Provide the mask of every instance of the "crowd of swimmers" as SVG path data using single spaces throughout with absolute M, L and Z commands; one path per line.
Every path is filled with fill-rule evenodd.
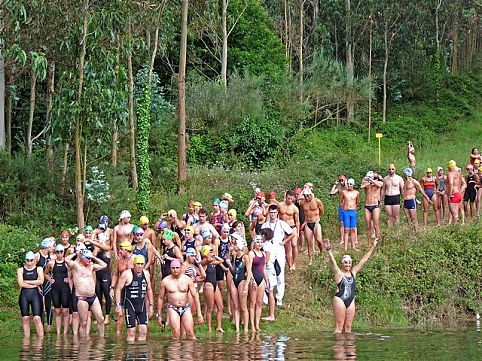
M 325 214 L 322 201 L 314 196 L 313 184 L 307 182 L 303 187 L 286 191 L 281 202 L 273 191 L 267 195 L 257 188 L 245 212 L 249 225 L 238 220 L 233 197 L 228 193 L 214 200 L 209 211 L 197 201 L 189 200 L 188 211 L 180 216 L 174 208 L 163 214 L 152 224 L 146 216 L 140 216 L 137 226 L 131 222 L 131 214 L 126 209 L 120 213 L 118 224 L 111 229 L 108 216 L 102 215 L 95 229 L 87 225 L 79 234 L 64 229 L 60 234 L 60 242 L 54 237 L 44 239 L 38 252 L 27 251 L 24 265 L 17 270 L 17 281 L 21 290 L 19 300 L 24 334 L 29 337 L 32 318 L 38 335 L 44 335 L 44 322 L 50 327 L 55 314 L 56 332 L 67 334 L 70 327 L 74 335 L 86 336 L 90 333 L 92 318 L 96 324 L 99 336 L 104 336 L 105 325 L 109 323 L 112 307 L 115 311 L 116 333 L 121 334 L 125 322 L 128 341 L 146 339 L 149 319 L 155 317 L 162 331 L 168 324 L 176 340 L 183 336 L 194 340 L 195 321 L 199 324 L 206 323 L 208 332 L 212 332 L 214 315 L 216 332 L 224 332 L 222 324 L 223 313 L 229 314 L 237 332 L 259 332 L 261 321 L 275 321 L 275 309 L 283 305 L 285 289 L 285 270 L 296 271 L 299 253 L 306 249 L 309 265 L 313 262 L 316 244 L 320 252 L 325 249 L 338 287 L 333 303 L 336 332 L 350 332 L 355 314 L 355 295 L 356 275 L 370 257 L 381 237 L 380 224 L 381 204 L 383 200 L 389 228 L 399 223 L 401 203 L 409 221 L 417 228 L 417 191 L 423 195 L 424 221 L 427 225 L 429 207 L 433 206 L 437 224 L 458 222 L 459 217 L 473 217 L 479 214 L 481 193 L 481 157 L 474 147 L 464 177 L 454 161 L 449 161 L 447 176 L 440 166 L 434 176 L 430 167 L 419 181 L 414 179 L 414 168 L 403 169 L 404 178 L 396 174 L 395 164 L 390 164 L 385 178 L 371 170 L 363 177 L 360 187 L 366 194 L 364 208 L 369 250 L 354 266 L 350 255 L 343 255 L 340 269 L 333 254 L 330 240 L 323 239 L 320 218 Z M 355 180 L 341 175 L 333 186 L 329 195 L 339 195 L 340 242 L 346 252 L 351 244 L 352 251 L 358 251 L 357 213 L 361 195 L 355 188 Z M 268 305 L 266 317 L 261 317 L 264 305 Z

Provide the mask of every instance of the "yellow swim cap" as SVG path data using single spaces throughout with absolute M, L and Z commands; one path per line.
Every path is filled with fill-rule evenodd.
M 456 167 L 456 162 L 454 160 L 450 160 L 448 163 L 448 168 L 451 168 L 452 169 Z
M 145 264 L 145 259 L 143 255 L 136 255 L 133 260 L 133 263 L 136 264 Z
M 133 250 L 133 248 L 132 244 L 128 241 L 123 241 L 120 245 L 124 250 L 131 251 Z
M 145 216 L 141 216 L 139 220 L 139 224 L 142 225 L 149 224 L 149 219 Z
M 432 168 L 428 167 L 430 168 L 427 168 L 426 173 L 432 173 Z
M 205 245 L 201 247 L 201 254 L 202 254 L 206 256 L 207 256 L 212 249 L 212 247 L 208 245 Z

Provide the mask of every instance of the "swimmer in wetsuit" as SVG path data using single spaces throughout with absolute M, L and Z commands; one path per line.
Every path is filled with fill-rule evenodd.
M 333 300 L 333 304 L 335 323 L 335 333 L 350 333 L 352 329 L 352 325 L 355 315 L 355 295 L 356 275 L 368 260 L 372 254 L 377 244 L 378 240 L 376 238 L 368 251 L 357 264 L 352 267 L 352 258 L 348 255 L 344 255 L 342 259 L 342 268 L 340 269 L 337 264 L 332 251 L 331 245 L 329 240 L 324 240 L 324 245 L 329 257 L 330 264 L 335 276 L 335 280 L 337 284 L 338 290 Z
M 470 219 L 473 220 L 475 211 L 475 203 L 477 196 L 477 191 L 480 184 L 480 180 L 478 175 L 474 171 L 474 167 L 472 164 L 468 164 L 466 168 L 467 170 L 466 183 L 467 185 L 465 190 L 463 199 L 464 201 L 464 211 L 468 219 L 470 214 Z
M 37 267 L 34 262 L 35 260 L 34 252 L 30 251 L 25 254 L 25 265 L 17 269 L 17 282 L 21 290 L 19 298 L 19 306 L 21 311 L 23 331 L 25 337 L 30 337 L 30 314 L 29 310 L 31 309 L 36 330 L 38 336 L 42 337 L 44 334 L 43 324 L 41 319 L 42 311 L 42 302 L 39 288 L 44 282 L 44 275 L 42 267 Z
M 139 329 L 138 341 L 146 341 L 148 319 L 154 312 L 154 296 L 150 281 L 150 275 L 148 271 L 144 269 L 146 261 L 143 255 L 136 255 L 133 260 L 134 268 L 125 270 L 120 276 L 115 294 L 116 300 L 116 311 L 119 317 L 122 317 L 121 296 L 121 292 L 124 292 L 123 302 L 127 331 L 127 341 L 134 341 L 136 334 L 136 321 Z M 146 295 L 149 303 L 148 311 L 146 308 Z

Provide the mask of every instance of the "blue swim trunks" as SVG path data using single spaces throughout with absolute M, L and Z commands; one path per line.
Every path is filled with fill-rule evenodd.
M 340 223 L 343 222 L 344 222 L 343 212 L 344 212 L 342 208 L 339 205 L 338 210 L 338 219 Z
M 350 229 L 351 228 L 356 228 L 357 226 L 357 211 L 355 210 L 344 210 L 343 212 L 343 216 L 344 228 Z

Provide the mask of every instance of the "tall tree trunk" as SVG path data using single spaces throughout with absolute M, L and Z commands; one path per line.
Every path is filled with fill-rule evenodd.
M 118 136 L 117 119 L 115 116 L 112 120 L 113 131 L 112 136 L 112 144 L 111 163 L 112 167 L 116 168 L 117 164 L 117 148 Z M 120 64 L 120 35 L 118 32 L 117 37 L 116 60 L 116 65 L 115 69 L 116 75 L 117 77 L 118 75 Z
M 225 88 L 227 87 L 227 73 L 228 41 L 227 18 L 227 8 L 230 0 L 222 0 L 222 30 L 223 34 L 222 45 L 221 70 L 221 81 Z
M 299 32 L 300 30 L 299 49 L 299 74 L 300 90 L 301 88 L 300 95 L 300 102 L 304 101 L 303 100 L 303 90 L 302 90 L 304 78 L 303 76 L 304 70 L 303 59 L 303 55 L 304 33 L 304 6 L 305 0 L 301 0 L 300 3 L 300 27 Z
M 186 163 L 186 116 L 185 93 L 186 63 L 187 41 L 187 26 L 188 18 L 189 0 L 183 0 L 182 5 L 182 25 L 181 32 L 180 55 L 179 63 L 178 86 L 178 95 L 179 99 L 178 110 L 179 119 L 178 138 L 178 176 L 180 191 L 183 191 L 187 176 Z
M 13 98 L 8 88 L 6 88 L 7 97 L 6 100 L 7 103 L 6 108 L 5 120 L 6 134 L 6 148 L 7 152 L 11 157 L 12 147 L 12 118 L 13 102 Z M 0 101 L 1 103 L 1 98 Z
M 384 67 L 383 74 L 383 110 L 382 117 L 384 123 L 386 121 L 387 105 L 387 71 L 388 65 L 389 51 L 388 30 L 388 25 L 389 24 L 385 23 L 384 37 L 385 51 Z
M 442 0 L 436 0 L 435 19 L 436 35 L 435 33 L 436 41 L 436 49 L 438 56 L 442 57 L 441 56 L 441 51 L 440 53 L 441 47 L 440 29 L 439 22 L 439 12 L 442 5 Z
M 32 70 L 31 73 L 30 99 L 28 124 L 27 133 L 27 153 L 28 157 L 30 157 L 32 152 L 32 132 L 34 116 L 36 100 L 36 84 L 37 78 L 36 74 L 34 70 Z
M 6 112 L 5 105 L 6 87 L 5 76 L 5 64 L 3 56 L 2 49 L 0 49 L 0 151 L 4 151 L 6 148 L 6 127 L 5 116 Z
M 49 78 L 47 88 L 47 108 L 46 119 L 47 127 L 51 122 L 52 115 L 51 113 L 53 105 L 53 95 L 55 87 L 55 62 L 51 62 L 49 66 Z M 46 130 L 45 136 L 46 142 L 46 158 L 49 166 L 53 165 L 51 163 L 53 152 L 53 148 L 51 138 L 51 134 L 52 134 L 51 130 Z
M 288 14 L 289 10 L 288 5 L 288 0 L 284 0 L 284 29 L 285 49 L 285 56 L 286 60 L 289 60 L 289 35 Z
M 74 141 L 75 147 L 75 190 L 77 214 L 77 226 L 83 228 L 85 223 L 84 216 L 84 197 L 82 183 L 81 145 L 81 133 L 82 131 L 81 120 L 82 115 L 78 113 L 76 121 Z M 89 16 L 88 12 L 89 6 L 89 0 L 84 0 L 84 18 L 83 27 L 82 46 L 79 61 L 79 83 L 77 95 L 77 102 L 80 107 L 82 100 L 84 73 L 84 67 L 87 43 L 88 25 L 88 20 Z
M 372 111 L 372 50 L 373 44 L 372 46 L 373 26 L 373 21 L 372 16 L 370 13 L 369 20 L 369 66 L 368 71 L 369 83 L 370 91 L 369 89 L 368 108 L 368 143 L 370 143 L 371 139 L 371 133 Z
M 64 145 L 64 146 L 63 167 L 61 185 L 61 194 L 65 194 L 66 184 L 66 179 L 68 171 L 68 159 L 70 148 L 70 144 L 71 143 L 67 142 Z
M 130 48 L 127 55 L 128 66 L 129 88 L 129 96 L 128 100 L 129 114 L 130 140 L 130 157 L 131 177 L 132 187 L 137 190 L 138 186 L 138 180 L 136 162 L 136 147 L 135 124 L 134 101 L 134 79 L 132 63 L 132 46 L 131 37 L 132 35 L 131 22 L 129 17 L 129 23 L 128 28 L 129 36 Z
M 346 61 L 347 83 L 348 92 L 346 101 L 347 115 L 347 121 L 351 123 L 354 119 L 354 108 L 353 93 L 354 71 L 353 46 L 353 41 L 351 21 L 351 0 L 346 0 L 345 4 L 346 6 Z

